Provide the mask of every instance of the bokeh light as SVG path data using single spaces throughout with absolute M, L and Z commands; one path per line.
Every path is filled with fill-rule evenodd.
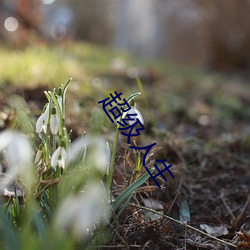
M 10 32 L 13 32 L 17 30 L 19 25 L 18 22 L 19 21 L 15 18 L 13 17 L 9 17 L 5 19 L 4 24 L 5 29 Z
M 51 28 L 50 33 L 53 38 L 53 39 L 58 40 L 62 39 L 66 36 L 67 32 L 66 27 L 64 25 L 60 24 L 56 24 L 57 25 L 53 25 Z
M 54 3 L 55 0 L 42 0 L 42 2 L 41 0 L 42 4 L 46 5 L 50 5 L 50 4 Z

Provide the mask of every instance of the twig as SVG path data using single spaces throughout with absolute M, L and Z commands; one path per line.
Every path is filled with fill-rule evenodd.
M 172 217 L 165 215 L 152 209 L 139 205 L 137 205 L 133 203 L 129 203 L 128 205 L 137 207 L 138 208 L 147 210 L 154 213 L 162 216 L 168 219 L 184 226 L 185 226 L 185 222 L 182 222 L 172 218 Z M 210 238 L 220 242 L 234 248 L 237 248 L 237 246 L 233 244 L 217 238 L 206 233 L 202 231 L 187 224 L 186 223 L 186 227 L 187 227 L 204 235 Z
M 250 194 L 249 194 L 246 202 L 244 207 L 241 212 L 239 216 L 237 216 L 233 222 L 235 223 L 233 223 L 236 227 L 237 225 L 243 216 L 246 210 L 247 209 L 250 202 Z
M 128 246 L 125 245 L 120 245 L 110 246 L 102 245 L 98 245 L 96 246 L 90 246 L 89 248 L 93 249 L 94 248 L 123 248 Z M 140 245 L 129 245 L 129 247 L 139 248 L 143 247 Z
M 220 196 L 224 205 L 233 219 L 234 222 L 236 219 L 232 211 L 228 205 L 227 204 L 224 197 L 224 191 L 223 193 L 222 191 Z
M 182 184 L 182 180 L 181 178 L 178 189 L 173 201 L 172 202 L 166 214 L 169 215 L 170 212 L 174 204 L 175 203 L 178 196 L 179 195 Z
M 184 248 L 185 247 L 184 249 L 186 250 L 187 248 L 187 243 L 186 245 L 187 241 L 187 222 L 184 222 L 185 230 L 185 239 L 184 246 L 185 244 Z

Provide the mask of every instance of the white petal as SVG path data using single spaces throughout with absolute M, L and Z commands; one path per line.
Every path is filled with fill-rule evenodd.
M 133 107 L 133 108 L 130 109 L 127 114 L 136 114 L 136 116 L 133 116 L 134 120 L 135 121 L 128 121 L 131 126 L 134 122 L 135 124 L 136 119 L 138 118 L 142 124 L 144 124 L 144 120 L 142 116 L 142 115 L 139 110 Z
M 69 163 L 71 163 L 76 160 L 79 156 L 80 155 L 83 153 L 87 146 L 90 142 L 90 140 L 89 136 L 86 135 L 86 136 L 76 139 L 73 143 L 72 142 L 69 149 L 68 158 Z
M 76 195 L 67 197 L 59 208 L 59 209 L 56 215 L 55 225 L 58 229 L 65 230 L 69 230 L 79 239 L 86 239 L 94 229 L 94 225 L 101 222 L 105 220 L 108 215 L 108 208 L 107 203 L 104 198 L 104 194 L 103 189 L 99 183 L 91 183 L 85 190 L 81 195 L 76 196 Z
M 15 133 L 15 135 L 13 138 L 13 139 L 8 146 L 6 150 L 6 156 L 7 156 L 10 167 L 14 168 L 18 166 L 26 164 L 26 163 L 31 161 L 32 157 L 32 153 L 31 155 L 32 149 L 30 143 L 26 136 L 25 136 L 21 134 Z
M 51 132 L 54 136 L 55 135 L 58 133 L 59 129 L 59 123 L 58 116 L 56 114 L 52 114 L 50 120 L 50 126 Z
M 35 163 L 37 164 L 40 160 L 42 156 L 43 151 L 42 150 L 38 150 L 35 157 Z
M 63 149 L 59 146 L 54 152 L 52 155 L 51 160 L 51 165 L 54 169 L 56 167 L 58 163 L 58 159 L 61 153 L 61 149 Z
M 102 172 L 106 172 L 108 167 L 109 167 L 110 159 L 110 153 L 107 147 L 106 141 L 105 141 L 101 138 L 96 138 L 95 144 L 94 151 L 93 159 L 96 167 Z
M 4 158 L 8 165 L 8 169 L 5 176 L 8 177 L 1 180 L 1 189 L 18 176 L 22 177 L 23 180 L 28 188 L 33 180 L 32 163 L 32 158 L 33 154 L 31 145 L 28 139 L 25 135 L 15 132 L 10 131 L 6 131 L 0 134 L 0 139 L 1 143 L 0 144 L 2 150 L 5 145 L 5 151 Z M 2 141 L 5 137 L 6 141 Z
M 48 104 L 45 110 L 38 119 L 36 125 L 36 132 L 39 133 L 42 131 L 44 131 L 45 134 L 47 130 L 47 126 L 49 115 L 49 106 Z
M 65 149 L 63 148 L 62 147 L 61 154 L 61 158 L 62 159 L 58 160 L 58 164 L 60 168 L 64 169 L 66 164 L 67 158 L 67 154 Z
M 49 115 L 49 106 L 51 105 L 48 104 L 44 112 L 44 120 L 48 121 Z
M 89 160 L 89 164 L 86 165 L 90 166 L 94 166 L 93 165 L 99 170 L 102 172 L 105 172 L 109 166 L 110 160 L 110 151 L 107 146 L 106 141 L 101 137 L 91 137 L 87 135 L 82 138 L 80 138 L 73 142 L 70 147 L 67 155 L 68 159 L 67 159 L 69 163 L 71 163 L 76 160 L 80 156 L 84 157 L 83 153 L 84 153 L 89 146 L 89 150 L 87 156 L 87 160 Z
M 40 117 L 38 119 L 36 123 L 36 132 L 39 133 L 42 131 L 42 127 L 44 122 L 44 113 L 42 113 Z
M 0 134 L 0 152 L 7 147 L 13 138 L 14 134 L 13 132 L 7 130 L 1 133 Z
M 62 112 L 62 96 L 57 96 L 57 100 L 59 104 L 61 110 Z
M 46 135 L 47 131 L 47 127 L 48 123 L 44 122 L 43 127 L 42 125 L 42 130 Z

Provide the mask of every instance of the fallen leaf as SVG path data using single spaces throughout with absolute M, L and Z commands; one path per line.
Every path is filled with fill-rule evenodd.
M 250 232 L 242 231 L 244 232 L 237 232 L 237 234 L 243 241 L 239 243 L 238 242 L 238 247 L 247 248 L 249 248 L 250 250 Z
M 159 201 L 149 198 L 144 198 L 143 200 L 145 207 L 147 207 L 151 209 L 155 210 L 163 214 L 163 206 Z M 161 215 L 153 213 L 154 212 L 146 211 L 145 209 L 144 213 L 146 216 L 147 220 L 153 221 L 158 219 L 162 217 Z
M 219 226 L 210 226 L 206 224 L 202 224 L 201 223 L 200 228 L 208 234 L 212 236 L 217 237 L 224 235 L 227 235 L 228 234 L 228 230 L 226 226 L 225 225 Z
M 156 210 L 163 210 L 163 206 L 160 202 L 150 198 L 144 198 L 143 201 L 145 206 L 151 209 Z

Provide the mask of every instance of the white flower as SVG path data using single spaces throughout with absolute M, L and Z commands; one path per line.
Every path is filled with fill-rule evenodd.
M 65 199 L 56 214 L 55 223 L 56 229 L 67 233 L 71 233 L 79 239 L 84 240 L 90 236 L 96 225 L 107 220 L 109 210 L 107 201 L 104 199 L 105 193 L 100 183 L 96 182 L 89 185 L 81 194 L 77 195 L 72 195 Z
M 110 150 L 107 145 L 107 142 L 101 137 L 92 137 L 87 135 L 82 138 L 80 138 L 74 141 L 71 145 L 69 149 L 68 158 L 68 162 L 71 163 L 75 161 L 79 156 L 82 157 L 83 162 L 87 157 L 87 161 L 89 161 L 88 166 L 93 166 L 97 169 L 102 172 L 106 172 L 109 166 L 110 160 L 110 154 L 111 156 Z M 84 153 L 88 147 L 88 155 L 84 154 Z
M 57 100 L 61 110 L 62 112 L 62 96 L 61 95 L 57 95 Z
M 136 114 L 136 116 L 133 116 L 134 120 L 135 121 L 128 121 L 131 126 L 134 122 L 135 124 L 136 119 L 138 118 L 141 123 L 144 124 L 144 120 L 142 115 L 138 109 L 134 106 L 135 107 L 133 107 L 125 114 L 127 115 Z
M 50 118 L 50 129 L 52 134 L 55 135 L 58 133 L 60 124 L 59 119 L 59 117 L 57 109 L 54 107 L 53 106 Z
M 92 159 L 94 164 L 96 168 L 102 172 L 107 172 L 109 167 L 110 161 L 110 151 L 107 145 L 107 142 L 101 138 L 95 138 L 95 139 L 93 142 L 94 147 L 93 152 L 91 155 L 91 159 Z
M 30 142 L 26 136 L 20 133 L 15 132 L 7 130 L 0 134 L 0 152 L 2 152 L 6 163 L 8 168 L 5 179 L 1 180 L 1 188 L 5 186 L 14 179 L 19 176 L 24 180 L 27 186 L 28 186 L 32 183 L 33 175 L 31 167 L 32 167 L 32 148 Z
M 49 116 L 49 105 L 48 103 L 45 110 L 38 119 L 36 125 L 36 132 L 39 133 L 43 131 L 45 134 L 47 131 L 47 127 Z
M 51 158 L 51 166 L 54 168 L 56 168 L 57 164 L 60 168 L 64 169 L 66 164 L 67 157 L 67 153 L 63 146 L 59 146 L 54 152 Z
M 130 120 L 128 121 L 130 125 L 134 124 L 135 123 L 137 118 L 138 118 L 141 123 L 144 124 L 144 120 L 142 115 L 138 109 L 134 106 L 132 106 L 131 109 L 126 112 L 123 113 L 122 118 L 123 119 L 124 117 L 125 119 L 126 115 L 130 115 L 137 114 L 134 116 L 129 117 L 132 119 L 134 120 Z M 118 117 L 116 121 L 118 121 L 121 119 L 119 118 Z M 122 124 L 122 119 L 121 121 Z

